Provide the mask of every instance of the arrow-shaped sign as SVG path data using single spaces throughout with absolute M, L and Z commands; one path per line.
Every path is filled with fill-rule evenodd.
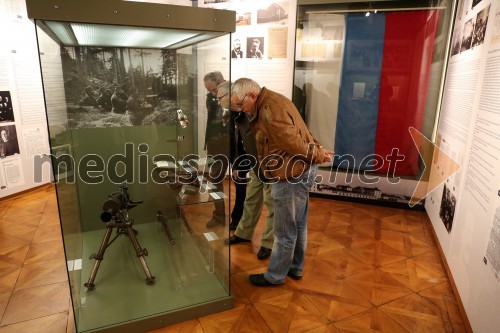
M 429 140 L 421 133 L 413 127 L 409 127 L 409 131 L 411 136 L 424 163 L 424 170 L 421 176 L 409 203 L 410 207 L 412 207 L 426 197 L 431 192 L 441 184 L 445 182 L 448 178 L 460 169 L 460 164 L 458 163 L 445 153 L 436 145 Z

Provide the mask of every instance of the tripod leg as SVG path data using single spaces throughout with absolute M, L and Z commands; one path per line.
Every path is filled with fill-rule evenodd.
M 154 284 L 155 280 L 154 281 L 155 278 L 151 273 L 146 262 L 144 257 L 148 255 L 147 249 L 142 249 L 138 241 L 134 232 L 134 230 L 131 225 L 127 225 L 127 231 L 130 239 L 135 249 L 137 257 L 138 257 L 141 263 L 143 269 L 146 275 L 146 284 L 151 285 L 149 284 Z
M 86 286 L 89 291 L 95 290 L 95 286 L 94 281 L 102 260 L 103 260 L 104 253 L 108 245 L 112 230 L 112 227 L 107 226 L 106 232 L 101 243 L 99 250 L 97 254 L 93 254 L 90 258 L 96 260 L 88 281 L 88 282 L 84 284 L 85 288 Z

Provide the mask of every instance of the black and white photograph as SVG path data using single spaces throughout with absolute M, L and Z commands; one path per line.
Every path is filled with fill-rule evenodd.
M 448 185 L 444 184 L 441 202 L 439 213 L 439 217 L 440 217 L 448 233 L 450 233 L 452 228 L 455 210 L 456 202 L 456 198 L 447 186 Z
M 485 36 L 488 21 L 490 6 L 492 5 L 489 5 L 486 7 L 477 14 L 475 26 L 473 39 L 472 46 L 473 47 L 483 44 Z
M 15 120 L 13 111 L 11 95 L 10 96 L 10 91 L 0 91 L 0 122 L 12 122 Z
M 474 29 L 474 24 L 473 19 L 471 19 L 466 22 L 465 21 L 463 32 L 461 45 L 460 52 L 463 52 L 470 49 L 472 44 L 472 40 Z
M 272 23 L 280 23 L 285 24 L 288 18 L 288 2 L 283 3 L 271 3 L 267 8 L 263 9 L 259 9 L 257 12 L 257 24 Z
M 232 41 L 232 47 L 231 54 L 231 58 L 235 59 L 239 59 L 244 57 L 244 52 L 242 49 L 241 39 L 237 37 L 235 37 Z
M 247 47 L 246 58 L 255 58 L 260 59 L 264 58 L 264 37 L 248 37 L 247 40 Z
M 67 47 L 62 49 L 63 71 L 69 128 L 89 128 L 135 126 L 141 125 L 160 124 L 172 125 L 176 122 L 177 114 L 176 109 L 180 107 L 192 111 L 191 105 L 176 105 L 178 88 L 175 82 L 180 82 L 187 86 L 192 85 L 192 75 L 177 70 L 177 63 L 183 63 L 185 68 L 190 68 L 191 58 L 187 55 L 176 55 L 175 50 L 136 49 L 101 47 Z
M 472 0 L 472 9 L 474 9 L 474 7 L 478 5 L 482 0 Z
M 9 125 L 5 126 L 0 126 L 0 158 L 4 158 L 10 156 L 20 153 L 16 129 L 15 125 Z
M 378 201 L 399 204 L 406 204 L 410 202 L 411 198 L 412 197 L 403 195 L 385 192 L 377 187 L 359 186 L 354 186 L 339 184 L 340 185 L 328 184 L 323 184 L 315 183 L 312 188 L 312 192 L 321 194 L 342 197 L 349 197 L 358 199 Z M 422 206 L 424 201 L 420 201 L 417 205 Z
M 453 35 L 451 52 L 451 56 L 453 56 L 459 54 L 460 52 L 462 37 L 462 31 L 463 31 L 462 27 L 459 27 L 454 30 Z

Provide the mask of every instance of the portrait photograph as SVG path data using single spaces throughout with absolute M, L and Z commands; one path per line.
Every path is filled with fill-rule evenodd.
M 253 58 L 262 59 L 264 56 L 264 37 L 248 37 L 247 40 L 247 47 L 246 58 Z
M 19 148 L 17 134 L 15 125 L 8 125 L 6 126 L 0 126 L 0 158 L 4 158 L 16 154 L 20 154 Z

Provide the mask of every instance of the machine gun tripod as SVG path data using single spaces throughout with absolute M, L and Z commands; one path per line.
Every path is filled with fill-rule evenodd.
M 98 252 L 91 255 L 89 259 L 94 259 L 96 260 L 87 283 L 83 285 L 90 291 L 95 289 L 94 281 L 101 263 L 104 258 L 104 254 L 107 248 L 121 235 L 126 235 L 132 243 L 139 259 L 144 272 L 146 276 L 146 284 L 150 285 L 155 283 L 155 278 L 151 273 L 144 257 L 148 255 L 147 249 L 141 247 L 136 237 L 137 231 L 132 228 L 134 221 L 129 218 L 128 210 L 143 202 L 141 201 L 131 201 L 127 191 L 127 187 L 120 187 L 118 191 L 111 193 L 103 205 L 104 212 L 101 215 L 101 220 L 106 223 L 106 231 L 102 241 Z M 110 241 L 112 230 L 116 228 L 116 236 Z

